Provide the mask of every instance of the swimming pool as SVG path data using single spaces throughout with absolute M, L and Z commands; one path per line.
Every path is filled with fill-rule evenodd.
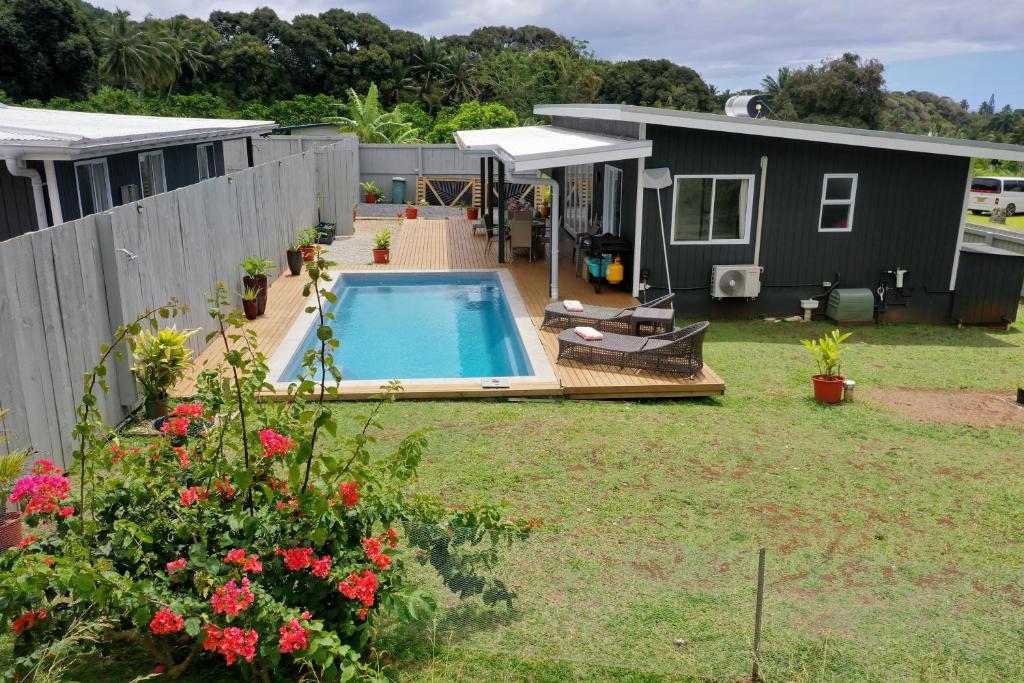
M 388 272 L 339 272 L 333 288 L 338 300 L 328 307 L 336 318 L 330 324 L 341 345 L 335 354 L 335 365 L 342 371 L 343 384 L 368 381 L 450 379 L 477 381 L 486 378 L 531 378 L 539 374 L 535 365 L 547 366 L 547 361 L 510 276 L 502 271 Z M 279 385 L 293 380 L 300 374 L 302 357 L 308 349 L 317 347 L 315 315 L 302 315 L 271 361 L 271 374 Z M 541 367 L 542 374 L 550 375 L 550 368 Z

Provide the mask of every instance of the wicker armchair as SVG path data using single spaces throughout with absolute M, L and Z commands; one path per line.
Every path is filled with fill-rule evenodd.
M 583 311 L 567 311 L 562 302 L 553 303 L 546 306 L 544 319 L 541 327 L 551 327 L 559 329 L 566 329 L 581 326 L 590 326 L 602 331 L 626 334 L 630 333 L 630 326 L 632 314 L 635 309 L 640 307 L 653 308 L 671 308 L 674 295 L 671 293 L 647 303 L 624 308 L 583 305 Z
M 691 377 L 701 372 L 703 366 L 702 349 L 704 337 L 710 322 L 704 321 L 667 333 L 645 337 L 640 337 L 611 333 L 604 334 L 604 339 L 597 341 L 587 341 L 578 336 L 573 329 L 564 330 L 559 336 L 558 362 L 569 361 L 616 366 L 620 368 L 632 368 L 655 372 L 679 373 Z

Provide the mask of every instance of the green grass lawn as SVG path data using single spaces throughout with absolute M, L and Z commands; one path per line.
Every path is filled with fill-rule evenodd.
M 706 360 L 728 382 L 727 395 L 717 399 L 650 402 L 401 402 L 387 409 L 385 442 L 425 425 L 434 427 L 418 487 L 452 502 L 504 502 L 509 515 L 542 519 L 545 525 L 530 541 L 509 551 L 499 571 L 520 593 L 514 608 L 493 611 L 437 593 L 442 607 L 435 619 L 416 628 L 381 632 L 379 663 L 392 677 L 409 681 L 611 681 L 738 680 L 749 672 L 758 545 L 768 548 L 762 675 L 769 681 L 1012 680 L 1024 676 L 1024 542 L 1024 489 L 1021 485 L 1023 430 L 913 421 L 867 398 L 887 387 L 1000 390 L 1009 397 L 1024 369 L 1024 325 L 1005 331 L 912 325 L 856 327 L 842 369 L 859 383 L 856 403 L 825 407 L 811 401 L 809 357 L 797 340 L 829 330 L 828 324 L 715 322 L 706 337 Z M 89 681 L 128 681 L 149 666 L 140 658 L 128 663 L 94 659 L 77 678 Z M 349 429 L 365 407 L 340 403 L 336 409 Z
M 996 225 L 990 226 L 1015 230 L 1024 231 L 1024 213 L 1007 218 L 1005 225 Z M 973 215 L 969 213 L 967 216 L 967 222 L 983 226 L 989 226 L 990 222 L 990 214 Z

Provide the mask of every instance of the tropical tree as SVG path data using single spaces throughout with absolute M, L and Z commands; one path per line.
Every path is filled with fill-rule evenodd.
M 412 72 L 418 76 L 419 84 L 419 97 L 429 113 L 433 112 L 439 105 L 439 96 L 435 90 L 436 84 L 443 79 L 449 67 L 449 57 L 440 41 L 435 38 L 431 38 L 422 43 L 418 51 L 414 54 Z
M 446 88 L 445 95 L 446 101 L 450 103 L 461 103 L 477 99 L 479 95 L 479 90 L 477 86 L 478 72 L 476 65 L 466 48 L 459 47 L 454 49 L 449 53 L 444 80 Z
M 777 72 L 776 76 L 767 75 L 762 79 L 761 84 L 763 89 L 768 96 L 772 97 L 779 94 L 787 85 L 792 75 L 792 70 L 788 67 L 780 67 Z
M 125 89 L 134 88 L 141 91 L 153 87 L 160 87 L 173 77 L 176 68 L 175 51 L 172 42 L 166 35 L 152 30 L 148 30 L 140 24 L 131 20 L 128 11 L 117 11 L 109 25 L 99 30 L 100 43 L 103 55 L 100 64 L 100 75 L 106 81 L 117 87 Z
M 411 142 L 415 136 L 415 132 L 411 124 L 402 119 L 401 114 L 394 112 L 386 112 L 381 105 L 376 84 L 371 84 L 365 98 L 361 98 L 353 89 L 348 89 L 348 117 L 328 117 L 324 121 L 337 124 L 340 132 L 354 132 L 362 143 L 394 143 Z

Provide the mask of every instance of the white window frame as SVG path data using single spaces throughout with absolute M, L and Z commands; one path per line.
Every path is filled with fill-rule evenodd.
M 855 207 L 858 183 L 858 173 L 828 173 L 823 176 L 821 192 L 821 199 L 819 211 L 818 232 L 853 232 Z M 826 205 L 838 205 L 849 206 L 847 228 L 826 228 L 822 227 L 823 212 Z M 852 179 L 850 199 L 826 199 L 827 186 L 829 179 Z
M 670 244 L 674 246 L 750 244 L 753 209 L 755 174 L 691 174 L 689 175 L 674 175 L 673 180 L 673 196 L 671 210 Z M 711 202 L 711 212 L 709 216 L 709 240 L 676 240 L 676 222 L 678 195 L 678 183 L 679 179 L 710 179 L 714 181 L 712 189 Z M 746 180 L 748 184 L 747 192 L 746 213 L 743 225 L 743 235 L 739 238 L 721 239 L 717 240 L 713 239 L 714 211 L 714 202 L 718 179 L 727 180 Z
M 79 180 L 78 172 L 78 168 L 84 166 L 102 166 L 104 175 L 106 176 L 107 194 L 107 207 L 100 209 L 96 209 L 93 213 L 109 210 L 114 207 L 112 196 L 112 191 L 108 166 L 105 158 L 74 162 L 74 170 L 76 185 L 76 195 L 78 203 L 79 213 L 80 218 L 85 217 L 84 210 L 82 203 L 82 193 Z M 90 171 L 91 176 L 95 171 Z
M 213 172 L 210 171 L 208 162 L 207 149 L 214 150 L 214 166 L 216 167 L 215 149 L 213 143 L 203 143 L 196 146 L 197 154 L 197 162 L 199 173 L 199 180 L 202 181 L 216 177 L 216 168 L 214 168 Z M 204 170 L 207 174 L 204 178 Z
M 167 182 L 166 169 L 164 157 L 162 150 L 152 150 L 138 153 L 139 179 L 140 196 L 144 198 L 167 192 Z M 143 175 L 143 165 L 145 157 L 159 156 L 161 172 L 161 178 L 164 187 L 160 190 L 147 195 L 145 191 L 145 185 Z

